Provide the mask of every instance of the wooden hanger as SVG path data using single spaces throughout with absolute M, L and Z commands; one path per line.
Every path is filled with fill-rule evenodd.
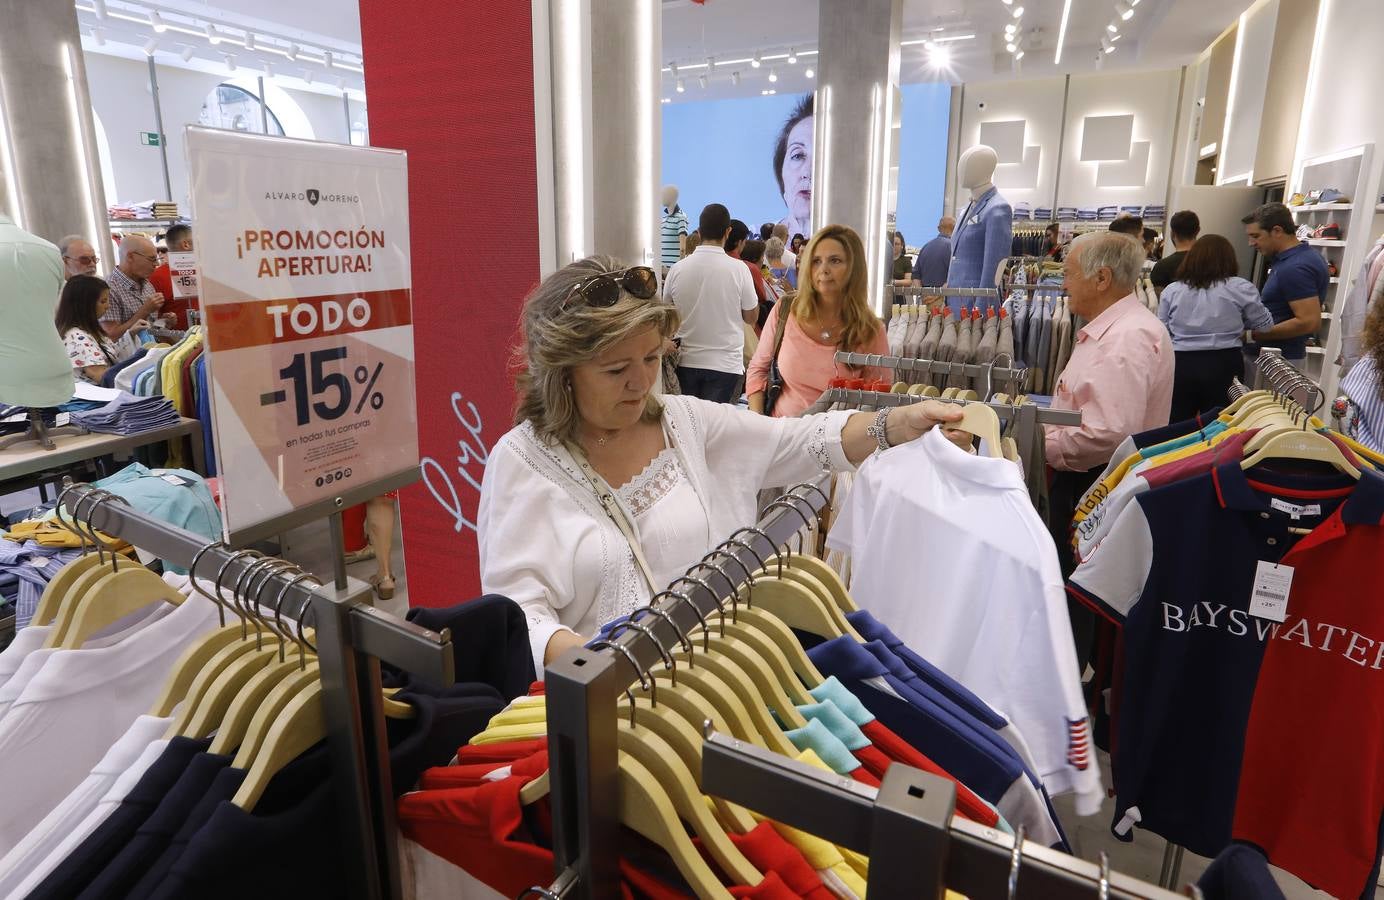
M 298 668 L 271 688 L 256 709 L 239 745 L 232 767 L 237 769 L 248 770 L 255 760 L 271 728 L 292 699 L 314 683 L 321 685 L 318 663 L 314 655 L 302 668 Z
M 162 601 L 174 606 L 180 605 L 188 598 L 158 575 L 141 565 L 121 569 L 105 570 L 85 592 L 76 598 L 70 625 L 59 640 L 58 646 L 63 649 L 79 649 L 89 637 L 131 614 Z
M 161 694 L 148 714 L 160 718 L 170 717 L 175 708 L 185 697 L 196 675 L 211 659 L 217 652 L 241 638 L 241 629 L 239 625 L 226 625 L 226 603 L 203 588 L 197 576 L 197 568 L 204 554 L 214 547 L 223 546 L 216 542 L 209 542 L 197 551 L 189 568 L 189 584 L 193 590 L 219 607 L 221 627 L 200 638 L 193 641 L 176 662 Z
M 1246 455 L 1241 464 L 1242 469 L 1250 469 L 1268 459 L 1286 459 L 1327 463 L 1340 472 L 1356 479 L 1360 478 L 1360 470 L 1348 461 L 1338 446 L 1322 433 L 1298 428 L 1276 428 L 1270 430 L 1267 437 L 1260 441 L 1266 432 L 1260 431 L 1245 447 Z M 1258 447 L 1251 450 L 1250 444 L 1257 443 Z
M 327 731 L 325 712 L 322 701 L 323 686 L 317 672 L 313 672 L 290 697 L 267 730 L 260 746 L 249 764 L 246 777 L 232 799 L 233 804 L 243 810 L 252 810 L 275 775 L 326 737 Z M 246 769 L 240 764 L 243 746 L 232 766 Z M 293 675 L 279 687 L 296 680 Z
M 678 818 L 687 824 L 702 841 L 702 845 L 721 871 L 737 884 L 756 885 L 763 879 L 763 875 L 728 838 L 723 827 L 714 818 L 690 772 L 667 743 L 648 727 L 643 725 L 636 713 L 633 724 L 623 715 L 618 721 L 618 745 L 620 754 L 634 759 L 649 772 L 668 797 Z
M 844 614 L 858 612 L 859 608 L 852 598 L 839 573 L 824 561 L 814 556 L 800 553 L 791 553 L 786 556 L 786 563 L 791 569 L 810 575 L 826 589 L 826 596 Z
M 948 423 L 945 427 L 951 428 L 975 435 L 984 441 L 987 455 L 992 458 L 1001 458 L 1002 451 L 998 416 L 988 405 L 981 403 L 966 403 L 962 408 L 964 417 L 958 422 Z
M 829 639 L 849 635 L 858 640 L 862 640 L 834 606 L 829 609 L 821 600 L 800 584 L 789 580 L 782 580 L 767 574 L 759 574 L 751 593 L 752 607 L 771 613 L 791 628 Z
M 702 753 L 702 740 L 699 728 L 680 714 L 675 708 L 662 701 L 666 685 L 659 684 L 659 704 L 654 704 L 644 696 L 635 698 L 634 705 L 640 726 L 649 728 L 661 737 L 677 754 L 697 782 L 699 791 Z M 722 798 L 711 797 L 718 818 L 723 825 L 739 834 L 746 834 L 758 824 L 749 811 Z M 628 703 L 624 703 L 621 708 L 628 711 Z
M 55 616 L 51 623 L 52 630 L 47 636 L 42 646 L 49 649 L 59 647 L 62 639 L 71 627 L 83 596 L 103 576 L 111 574 L 112 564 L 116 570 L 135 568 L 144 568 L 139 563 L 121 556 L 116 555 L 91 565 L 72 578 L 65 593 L 59 598 Z
M 31 620 L 31 625 L 51 625 L 60 611 L 64 598 L 68 596 L 77 577 L 104 563 L 95 554 L 87 553 L 62 567 L 46 585 L 41 595 L 39 603 Z
M 283 662 L 271 662 L 253 675 L 233 700 L 223 716 L 208 751 L 213 754 L 228 755 L 242 747 L 256 716 L 273 690 L 300 669 L 303 661 L 289 654 Z
M 619 750 L 619 802 L 622 823 L 661 847 L 670 856 L 679 872 L 698 897 L 719 900 L 731 897 L 692 843 L 669 798 L 656 781 L 652 773 L 624 750 Z

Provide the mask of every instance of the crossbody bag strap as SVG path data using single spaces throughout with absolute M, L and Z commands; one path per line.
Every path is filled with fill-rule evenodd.
M 610 520 L 617 526 L 626 539 L 637 566 L 650 590 L 650 596 L 659 592 L 653 573 L 644 555 L 632 524 L 616 499 L 615 494 L 606 481 L 590 464 L 582 450 L 571 442 L 565 442 L 565 446 L 586 477 L 596 496 Z

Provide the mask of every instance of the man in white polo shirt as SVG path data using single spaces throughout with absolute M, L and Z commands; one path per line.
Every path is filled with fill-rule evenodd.
M 672 267 L 664 283 L 664 298 L 677 307 L 682 320 L 677 336 L 681 351 L 678 378 L 683 394 L 717 402 L 733 403 L 739 394 L 744 372 L 744 325 L 756 322 L 758 305 L 751 274 L 744 263 L 727 255 L 722 245 L 732 219 L 726 206 L 712 203 L 703 209 L 698 223 L 702 242 L 692 254 Z

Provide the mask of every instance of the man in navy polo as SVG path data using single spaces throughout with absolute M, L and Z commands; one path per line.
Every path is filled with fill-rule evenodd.
M 1250 246 L 1271 260 L 1270 274 L 1262 290 L 1262 301 L 1272 315 L 1275 323 L 1269 330 L 1254 333 L 1253 337 L 1262 346 L 1279 348 L 1287 360 L 1303 360 L 1306 354 L 1307 338 L 1321 328 L 1321 312 L 1330 278 L 1325 260 L 1313 247 L 1298 240 L 1295 232 L 1296 226 L 1289 207 L 1279 202 L 1261 205 L 1243 220 Z

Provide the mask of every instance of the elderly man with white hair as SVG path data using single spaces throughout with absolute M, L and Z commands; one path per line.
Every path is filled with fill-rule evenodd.
M 96 275 L 100 260 L 91 243 L 82 235 L 67 235 L 57 244 L 64 264 L 64 279 L 70 279 L 77 275 Z
M 1080 410 L 1083 422 L 1078 426 L 1046 426 L 1045 445 L 1047 464 L 1056 471 L 1049 490 L 1049 520 L 1064 578 L 1076 567 L 1070 541 L 1070 528 L 1078 501 L 1099 476 L 1125 437 L 1168 424 L 1174 379 L 1174 352 L 1167 329 L 1133 294 L 1146 257 L 1142 243 L 1126 234 L 1092 231 L 1075 239 L 1064 261 L 1064 280 L 1071 312 L 1087 322 L 1077 333 L 1069 362 L 1060 374 L 1051 405 L 1053 409 Z M 1080 665 L 1085 666 L 1094 633 L 1094 614 L 1074 601 L 1068 603 Z
M 141 235 L 130 235 L 121 242 L 119 266 L 112 271 L 108 280 L 110 288 L 108 310 L 100 319 L 107 334 L 117 345 L 117 353 L 123 358 L 133 354 L 135 347 L 134 340 L 122 340 L 127 334 L 132 335 L 149 327 L 147 319 L 163 306 L 166 298 L 147 280 L 159 264 L 156 248 L 149 239 Z

